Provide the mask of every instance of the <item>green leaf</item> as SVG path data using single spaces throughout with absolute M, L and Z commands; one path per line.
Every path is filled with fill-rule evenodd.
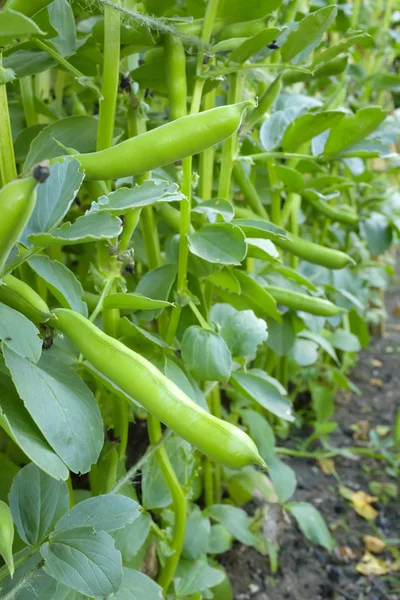
M 373 255 L 378 256 L 388 250 L 392 243 L 393 236 L 393 232 L 387 220 L 386 216 L 380 213 L 373 212 L 369 218 L 360 223 L 360 231 L 363 237 L 367 242 L 369 248 Z
M 0 83 L 1 85 L 13 82 L 16 78 L 16 75 L 13 69 L 0 67 Z
M 11 372 L 14 383 L 28 411 L 50 445 L 70 469 L 75 473 L 85 473 L 89 471 L 92 464 L 96 462 L 103 444 L 103 425 L 98 405 L 91 391 L 77 374 L 71 369 L 53 359 L 48 355 L 43 355 L 38 364 L 34 364 L 19 356 L 7 348 L 4 348 L 4 356 L 7 366 Z
M 246 237 L 251 238 L 270 239 L 273 241 L 287 238 L 287 233 L 284 229 L 280 228 L 273 224 L 261 219 L 235 219 L 232 224 L 239 226 L 246 235 Z
M 140 294 L 130 293 L 115 293 L 106 297 L 103 303 L 103 307 L 111 309 L 114 308 L 133 311 L 140 310 L 150 310 L 159 308 L 163 308 L 168 306 L 172 306 L 172 303 L 165 301 L 145 297 Z
M 358 110 L 354 115 L 344 118 L 338 123 L 336 127 L 332 128 L 324 148 L 324 155 L 336 154 L 349 147 L 363 140 L 377 128 L 387 116 L 385 112 L 379 107 L 370 106 Z
M 20 50 L 4 57 L 3 63 L 5 68 L 14 72 L 17 78 L 19 79 L 26 76 L 36 74 L 52 68 L 57 64 L 56 60 L 47 53 L 36 49 L 31 49 L 29 50 Z
M 0 381 L 0 425 L 8 434 L 27 456 L 31 460 L 35 463 L 44 471 L 56 479 L 65 480 L 68 478 L 69 472 L 66 466 L 53 450 L 46 440 L 41 432 L 24 406 L 23 402 L 18 395 L 10 377 L 1 374 Z
M 331 535 L 325 522 L 319 511 L 312 505 L 306 502 L 300 502 L 296 503 L 290 503 L 285 507 L 295 518 L 299 527 L 308 540 L 315 544 L 321 545 L 329 551 L 335 546 L 335 542 Z
M 260 130 L 260 139 L 263 147 L 266 151 L 270 151 L 280 146 L 286 130 L 291 122 L 292 118 L 288 111 L 278 110 L 273 113 L 267 120 L 262 123 Z
M 224 526 L 232 535 L 235 539 L 246 545 L 252 546 L 257 542 L 257 538 L 251 530 L 252 520 L 243 509 L 233 506 L 218 504 L 214 504 L 207 509 L 207 513 L 215 520 Z
M 12 485 L 9 498 L 11 511 L 20 536 L 28 545 L 35 546 L 43 541 L 53 529 L 55 524 L 66 512 L 69 506 L 69 495 L 66 483 L 55 480 L 32 463 L 26 466 L 17 474 Z
M 250 238 L 246 238 L 246 242 L 248 247 L 247 254 L 248 257 L 252 257 L 270 261 L 272 260 L 275 261 L 279 258 L 279 253 L 272 241 L 266 239 Z
M 54 260 L 50 260 L 47 256 L 41 255 L 30 257 L 29 264 L 31 267 L 45 282 L 51 292 L 64 308 L 69 308 L 81 314 L 86 317 L 88 314 L 87 304 L 82 300 L 83 293 L 83 289 L 81 284 L 73 273 L 61 262 Z
M 310 140 L 328 129 L 335 128 L 344 116 L 344 112 L 340 111 L 324 111 L 317 113 L 310 113 L 302 115 L 293 120 L 285 131 L 282 141 L 282 146 L 284 151 L 294 151 L 299 148 L 302 144 Z
M 204 226 L 195 232 L 188 235 L 189 245 L 189 250 L 195 255 L 209 262 L 224 265 L 238 265 L 245 258 L 247 250 L 245 236 L 241 229 L 231 224 L 213 224 Z
M 234 274 L 230 269 L 226 268 L 219 272 L 208 275 L 206 279 L 216 286 L 227 290 L 233 293 L 240 293 L 241 289 L 238 281 Z
M 279 356 L 283 356 L 289 353 L 292 348 L 295 341 L 295 332 L 290 314 L 287 313 L 282 316 L 282 323 L 278 323 L 270 319 L 268 321 L 268 329 L 269 335 L 267 341 L 267 346 Z
M 316 415 L 316 422 L 322 422 L 328 420 L 332 415 L 335 409 L 335 406 L 333 398 L 334 388 L 329 388 L 324 386 L 317 383 L 312 385 L 310 391 L 311 391 L 313 407 Z
M 41 36 L 46 34 L 38 27 L 36 23 L 23 14 L 11 9 L 5 11 L 1 11 L 0 16 L 0 45 L 4 46 L 18 39 L 34 36 Z
M 198 381 L 228 381 L 231 374 L 232 364 L 232 357 L 229 349 L 224 339 L 216 333 L 210 330 L 205 330 L 197 326 L 190 326 L 184 333 L 181 344 L 182 360 L 189 371 Z
M 96 144 L 98 124 L 98 120 L 92 117 L 82 115 L 61 119 L 52 123 L 42 130 L 32 143 L 30 150 L 25 162 L 24 169 L 26 170 L 45 159 L 49 159 L 60 156 L 63 152 L 60 146 L 57 142 L 68 148 L 73 148 L 81 153 L 91 152 L 96 150 Z
M 97 212 L 93 213 L 88 213 L 80 217 L 73 223 L 67 222 L 50 233 L 38 234 L 29 235 L 29 241 L 36 246 L 43 247 L 48 247 L 56 245 L 72 245 L 86 243 L 101 240 L 113 239 L 119 236 L 122 231 L 122 221 L 117 217 L 113 217 L 108 213 Z
M 360 342 L 356 336 L 350 332 L 343 329 L 336 329 L 333 333 L 329 340 L 333 347 L 348 352 L 360 352 L 361 348 Z
M 300 332 L 297 337 L 310 340 L 318 344 L 321 348 L 325 350 L 330 357 L 337 363 L 339 363 L 338 358 L 332 345 L 327 339 L 320 335 L 316 333 L 311 331 L 304 330 Z
M 212 554 L 219 554 L 227 552 L 232 546 L 233 537 L 229 531 L 221 524 L 217 523 L 217 524 L 211 526 L 210 534 L 209 539 L 207 553 Z
M 205 214 L 210 222 L 211 223 L 215 223 L 219 220 L 218 217 L 221 217 L 223 221 L 227 223 L 231 221 L 234 217 L 234 209 L 232 203 L 227 200 L 216 198 L 217 199 L 208 200 L 200 203 L 192 209 L 192 213 Z
M 252 310 L 236 312 L 224 320 L 220 329 L 220 333 L 227 344 L 233 356 L 239 356 L 246 357 L 254 355 L 257 349 L 257 346 L 267 339 L 268 335 L 266 322 L 262 319 L 257 318 Z M 212 320 L 212 311 L 210 317 Z
M 243 63 L 252 56 L 260 51 L 272 41 L 276 39 L 281 31 L 277 28 L 269 28 L 263 30 L 250 38 L 246 39 L 242 44 L 233 51 L 229 59 L 234 62 Z
M 337 44 L 333 45 L 326 49 L 322 52 L 316 55 L 311 66 L 312 70 L 323 63 L 329 62 L 341 53 L 345 52 L 354 45 L 359 45 L 363 47 L 372 45 L 373 41 L 372 37 L 367 33 L 359 33 L 347 39 L 342 40 Z
M 135 293 L 139 293 L 146 297 L 160 300 L 167 301 L 168 299 L 177 274 L 177 264 L 167 264 L 161 266 L 146 273 L 140 280 L 136 288 Z M 137 314 L 138 320 L 151 320 L 158 317 L 162 310 L 162 308 L 150 311 L 143 311 Z
M 39 331 L 32 322 L 19 312 L 8 306 L 0 303 L 0 339 L 4 345 L 12 350 L 17 354 L 33 362 L 37 362 L 41 356 L 42 346 L 42 342 L 39 336 Z
M 197 559 L 203 554 L 207 552 L 208 545 L 211 527 L 209 518 L 203 515 L 200 508 L 195 504 L 187 519 L 183 549 L 183 554 L 184 558 Z
M 115 540 L 115 547 L 121 552 L 124 562 L 128 562 L 132 560 L 133 557 L 137 555 L 139 551 L 145 542 L 149 534 L 152 520 L 149 514 L 144 512 L 139 514 L 139 517 L 132 523 L 119 530 L 112 533 Z
M 60 533 L 51 537 L 50 541 L 41 546 L 40 552 L 45 562 L 43 567 L 46 573 L 58 581 L 79 592 L 92 597 L 106 597 L 118 591 L 121 585 L 123 575 L 121 553 L 115 549 L 113 538 L 105 532 L 95 532 L 90 528 L 79 528 Z
M 123 528 L 126 524 L 131 523 L 139 517 L 139 504 L 126 496 L 114 494 L 107 494 L 93 497 L 83 501 L 76 505 L 68 512 L 56 523 L 54 531 L 59 532 L 84 527 L 91 527 L 95 531 L 102 531 L 111 532 Z
M 296 474 L 292 467 L 288 465 L 276 456 L 271 456 L 268 462 L 269 470 L 269 475 L 272 482 L 280 503 L 282 504 L 292 497 L 295 491 L 297 484 Z
M 242 411 L 242 415 L 249 428 L 251 438 L 253 439 L 257 446 L 262 457 L 268 464 L 274 455 L 275 449 L 275 437 L 272 428 L 266 419 L 259 413 L 253 410 L 247 410 Z
M 26 246 L 32 246 L 28 239 L 31 234 L 39 234 L 48 232 L 57 226 L 63 219 L 77 195 L 84 177 L 84 173 L 80 169 L 80 163 L 70 157 L 66 157 L 62 162 L 56 163 L 50 167 L 50 175 L 45 182 L 37 187 L 37 199 L 34 210 L 21 236 L 19 241 Z
M 62 56 L 70 56 L 75 53 L 76 45 L 76 30 L 73 10 L 68 0 L 53 0 L 48 7 L 49 15 L 49 19 L 52 27 L 57 31 L 58 35 L 50 40 L 51 42 Z
M 298 23 L 295 29 L 291 31 L 281 49 L 282 60 L 285 62 L 290 61 L 296 64 L 307 57 L 321 41 L 324 33 L 333 23 L 337 14 L 337 6 L 327 6 L 309 14 Z
M 212 567 L 203 559 L 194 561 L 185 559 L 181 559 L 175 574 L 174 585 L 177 598 L 185 598 L 191 595 L 204 591 L 217 585 L 224 579 L 225 575 L 221 570 Z
M 159 508 L 163 508 L 171 504 L 172 498 L 169 489 L 159 465 L 157 457 L 153 454 L 142 468 L 142 492 L 143 496 L 142 501 L 143 506 L 148 510 Z M 193 457 L 190 444 L 182 439 L 177 437 L 172 437 L 167 440 L 164 445 L 167 451 L 168 456 L 181 486 L 185 487 L 192 471 L 192 465 Z
M 282 0 L 250 0 L 244 5 L 242 0 L 220 0 L 218 7 L 218 17 L 225 18 L 232 22 L 241 22 L 243 21 L 260 19 L 278 9 L 282 2 Z
M 163 202 L 173 202 L 182 200 L 186 197 L 179 191 L 177 184 L 164 181 L 157 182 L 149 180 L 140 185 L 135 185 L 133 188 L 121 187 L 107 196 L 101 196 L 96 203 L 95 201 L 92 205 L 91 211 L 105 211 L 117 215 L 124 214 L 130 210 L 154 205 Z
M 247 372 L 241 371 L 237 371 L 231 376 L 231 384 L 247 397 L 261 405 L 270 412 L 283 419 L 289 421 L 293 421 L 294 417 L 291 413 L 291 404 L 283 397 L 278 389 L 262 376 L 265 374 L 259 369 L 253 369 Z
M 302 174 L 295 169 L 284 165 L 276 165 L 276 171 L 278 179 L 281 181 L 286 189 L 291 192 L 300 192 L 304 189 L 305 183 Z M 290 125 L 288 129 L 292 126 Z
M 241 287 L 241 295 L 244 297 L 256 314 L 260 314 L 264 316 L 271 317 L 278 322 L 281 322 L 281 316 L 276 306 L 276 302 L 272 296 L 253 278 L 243 271 L 236 269 L 234 273 Z
M 129 568 L 123 567 L 123 578 L 121 586 L 118 592 L 112 596 L 112 600 L 163 600 L 164 597 L 162 588 L 153 580 L 145 574 Z
M 295 341 L 293 347 L 291 351 L 292 356 L 299 366 L 304 367 L 309 366 L 313 364 L 317 361 L 318 357 L 318 345 L 316 342 L 298 337 Z

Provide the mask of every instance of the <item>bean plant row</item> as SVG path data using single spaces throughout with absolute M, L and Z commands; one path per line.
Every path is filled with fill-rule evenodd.
M 335 429 L 335 395 L 339 390 L 360 393 L 348 376 L 360 350 L 368 345 L 371 331 L 384 323 L 383 293 L 394 272 L 393 248 L 400 229 L 398 175 L 400 14 L 392 0 L 332 4 L 329 0 L 3 0 L 0 4 L 0 504 L 0 597 L 9 600 L 160 599 L 231 600 L 229 577 L 218 560 L 237 541 L 260 551 L 273 575 L 279 566 L 279 540 L 264 533 L 266 512 L 275 504 L 307 539 L 331 552 L 336 542 L 326 522 L 313 504 L 293 501 L 297 477 L 284 455 L 327 459 L 342 452 L 328 437 Z M 400 446 L 400 416 L 391 437 Z M 294 444 L 306 426 L 310 435 Z

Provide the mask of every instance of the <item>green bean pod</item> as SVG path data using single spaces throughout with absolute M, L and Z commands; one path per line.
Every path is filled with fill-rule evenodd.
M 274 239 L 274 243 L 281 248 L 306 261 L 326 267 L 330 269 L 341 269 L 350 264 L 354 264 L 353 259 L 343 252 L 333 249 L 311 242 L 293 234 L 289 234 L 287 239 Z
M 36 199 L 36 189 L 37 182 L 34 177 L 30 177 L 23 179 L 17 179 L 10 182 L 0 189 L 0 276 L 2 272 L 8 256 L 11 250 L 18 240 L 24 229 L 31 215 L 35 205 Z
M 350 225 L 356 225 L 359 221 L 359 216 L 353 211 L 346 206 L 340 209 L 331 205 L 327 202 L 321 199 L 320 195 L 316 192 L 312 190 L 307 190 L 302 195 L 307 202 L 312 205 L 314 209 L 325 216 L 332 221 Z
M 235 426 L 211 415 L 187 397 L 183 391 L 165 376 L 153 365 L 140 355 L 131 350 L 119 341 L 107 335 L 88 320 L 79 314 L 67 309 L 55 309 L 52 324 L 73 341 L 83 355 L 93 366 L 129 396 L 138 401 L 150 413 L 177 434 L 215 461 L 229 468 L 238 469 L 249 464 L 265 465 L 259 454 L 256 446 L 246 433 Z
M 108 180 L 140 174 L 172 163 L 201 152 L 233 135 L 238 129 L 242 121 L 244 110 L 253 104 L 247 101 L 236 104 L 219 107 L 196 114 L 185 116 L 147 132 L 124 141 L 117 145 L 99 152 L 76 155 L 86 173 L 86 180 Z
M 22 13 L 28 17 L 31 17 L 44 8 L 50 4 L 53 0 L 9 0 L 6 4 L 6 9 L 11 9 Z
M 0 554 L 3 558 L 9 570 L 11 577 L 14 575 L 14 565 L 12 549 L 14 537 L 14 524 L 9 506 L 3 501 L 0 500 Z
M 20 312 L 36 324 L 42 323 L 48 320 L 50 316 L 50 311 L 45 301 L 28 285 L 10 274 L 4 276 L 0 285 L 0 301 Z
M 279 304 L 286 306 L 295 310 L 300 310 L 314 315 L 330 317 L 338 314 L 344 310 L 325 299 L 315 297 L 288 289 L 267 284 L 263 286 Z

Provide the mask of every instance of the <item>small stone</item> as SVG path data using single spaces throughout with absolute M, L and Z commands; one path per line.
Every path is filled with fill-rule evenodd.
M 253 583 L 252 583 L 250 584 L 249 585 L 249 589 L 250 593 L 255 594 L 260 590 L 260 587 L 257 585 Z

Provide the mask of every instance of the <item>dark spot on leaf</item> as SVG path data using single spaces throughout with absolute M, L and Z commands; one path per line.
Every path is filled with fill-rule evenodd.
M 49 177 L 50 173 L 50 169 L 47 165 L 43 165 L 39 164 L 33 167 L 33 175 L 36 180 L 40 183 L 43 183 Z

